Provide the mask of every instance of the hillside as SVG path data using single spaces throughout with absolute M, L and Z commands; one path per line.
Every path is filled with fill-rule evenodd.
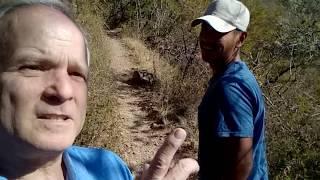
M 151 155 L 155 144 L 160 143 L 164 134 L 156 134 L 161 131 L 165 132 L 171 128 L 177 126 L 185 127 L 189 133 L 189 140 L 183 150 L 191 155 L 196 155 L 197 139 L 196 110 L 207 83 L 210 73 L 205 64 L 201 62 L 197 40 L 199 29 L 190 29 L 190 21 L 200 15 L 209 1 L 205 0 L 196 1 L 190 0 L 180 1 L 162 0 L 164 1 L 149 0 L 143 1 L 113 0 L 102 1 L 96 0 L 90 3 L 83 1 L 73 1 L 78 13 L 79 20 L 85 24 L 90 34 L 90 40 L 93 57 L 92 66 L 91 91 L 89 95 L 89 107 L 87 124 L 77 143 L 85 145 L 96 145 L 110 148 L 118 152 L 127 160 L 135 171 L 137 166 Z M 247 62 L 257 78 L 263 90 L 267 106 L 267 139 L 268 157 L 271 179 L 320 179 L 320 73 L 319 63 L 320 57 L 320 18 L 316 8 L 320 6 L 320 1 L 296 0 L 285 1 L 281 0 L 260 1 L 252 0 L 242 0 L 251 10 L 251 22 L 248 38 L 242 52 L 243 59 Z M 139 68 L 144 69 L 156 76 L 160 82 L 152 91 L 139 88 L 133 88 L 126 84 L 120 79 L 130 77 L 131 68 Z M 116 39 L 105 39 L 105 32 L 117 29 L 123 29 Z M 144 123 L 144 116 L 152 111 L 151 122 Z M 145 149 L 141 149 L 142 154 L 134 154 L 141 151 L 134 148 L 143 146 L 143 142 L 148 144 Z M 126 64 L 113 64 L 114 60 L 123 60 Z M 114 45 L 113 51 L 109 45 Z M 148 137 L 149 133 L 155 133 Z M 131 42 L 142 42 L 137 44 Z

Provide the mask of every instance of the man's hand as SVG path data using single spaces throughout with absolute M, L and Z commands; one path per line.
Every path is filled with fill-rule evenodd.
M 182 144 L 186 137 L 186 131 L 180 128 L 177 128 L 169 135 L 164 143 L 157 152 L 155 156 L 150 165 L 146 164 L 141 179 L 144 180 L 169 180 L 173 179 L 178 180 L 184 180 L 188 178 L 190 174 L 195 173 L 199 171 L 199 166 L 197 162 L 193 159 L 189 158 L 181 159 L 171 168 L 173 158 L 175 154 L 178 149 Z

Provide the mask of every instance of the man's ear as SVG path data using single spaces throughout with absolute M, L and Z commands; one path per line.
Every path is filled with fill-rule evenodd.
M 238 48 L 242 47 L 243 44 L 247 36 L 247 32 L 240 32 L 239 35 L 238 42 L 237 40 L 236 47 Z

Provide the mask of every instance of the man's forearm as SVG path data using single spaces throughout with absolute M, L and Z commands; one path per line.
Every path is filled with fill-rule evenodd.
M 253 163 L 252 148 L 252 139 L 250 138 L 241 138 L 237 139 L 225 139 L 225 141 L 229 141 L 227 147 L 225 145 L 225 151 L 226 149 L 224 156 L 225 161 L 224 166 L 224 174 L 223 179 L 242 180 L 246 180 L 250 175 Z M 226 148 L 228 149 L 227 151 Z
M 235 168 L 233 172 L 234 173 L 229 173 L 233 176 L 231 177 L 230 178 L 230 179 L 235 180 L 247 180 L 250 175 L 252 167 L 252 160 L 247 159 L 247 160 L 243 161 L 245 162 L 240 162 Z

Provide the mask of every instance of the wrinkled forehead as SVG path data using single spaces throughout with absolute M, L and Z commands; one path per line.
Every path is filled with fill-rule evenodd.
M 3 21 L 5 30 L 9 31 L 9 34 L 17 35 L 17 32 L 22 32 L 26 35 L 33 33 L 39 33 L 46 30 L 55 31 L 59 30 L 65 32 L 65 33 L 69 32 L 70 34 L 75 33 L 75 35 L 79 35 L 79 38 L 83 39 L 82 33 L 80 31 L 76 26 L 69 18 L 59 11 L 53 8 L 47 6 L 41 5 L 32 5 L 30 6 L 23 6 L 16 9 L 10 12 L 3 17 Z M 40 37 L 43 34 L 39 34 Z

